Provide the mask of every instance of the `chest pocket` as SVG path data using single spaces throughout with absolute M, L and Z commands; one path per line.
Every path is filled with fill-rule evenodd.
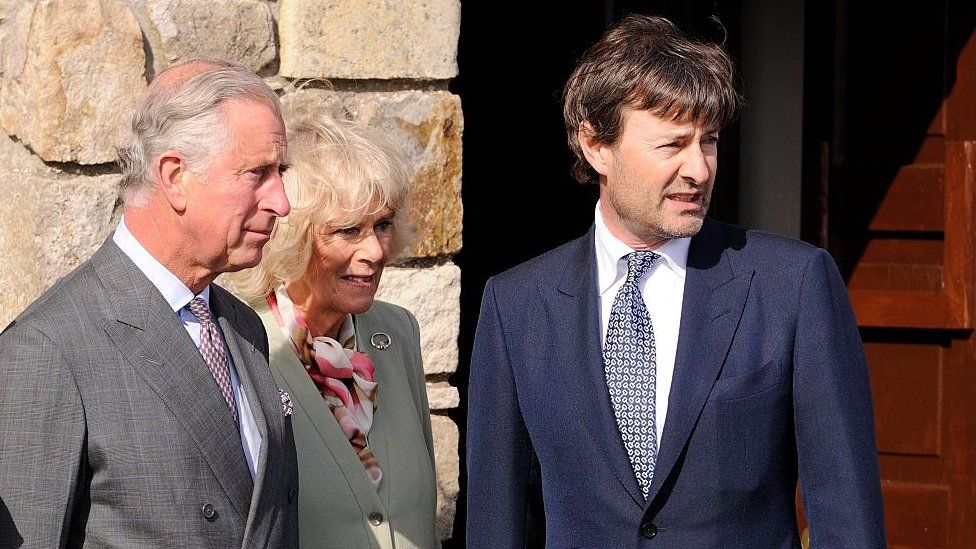
M 761 367 L 753 370 L 728 376 L 724 375 L 717 380 L 709 396 L 709 401 L 726 401 L 735 400 L 758 394 L 780 384 L 787 379 L 785 364 L 780 360 L 774 360 L 768 362 Z

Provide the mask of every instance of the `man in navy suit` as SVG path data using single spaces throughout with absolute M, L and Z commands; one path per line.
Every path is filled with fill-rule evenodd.
M 603 548 L 648 547 L 799 548 L 795 495 L 799 479 L 812 548 L 886 546 L 869 383 L 863 351 L 843 281 L 826 251 L 791 239 L 733 227 L 705 217 L 716 173 L 719 133 L 741 106 L 732 63 L 719 46 L 693 39 L 662 18 L 631 15 L 615 25 L 584 55 L 564 90 L 564 112 L 570 145 L 578 157 L 575 176 L 600 185 L 594 225 L 586 235 L 489 280 L 485 290 L 471 365 L 468 444 L 468 543 L 471 548 L 574 547 Z

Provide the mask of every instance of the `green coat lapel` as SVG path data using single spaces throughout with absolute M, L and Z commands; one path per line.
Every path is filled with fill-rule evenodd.
M 262 308 L 259 312 L 268 333 L 272 370 L 287 387 L 283 387 L 291 396 L 295 414 L 303 414 L 314 427 L 328 456 L 335 462 L 355 496 L 360 506 L 364 508 L 376 508 L 380 502 L 379 496 L 369 480 L 359 459 L 354 453 L 348 440 L 335 420 L 325 401 L 306 372 L 303 365 L 293 351 L 291 345 L 275 322 L 271 312 Z M 371 429 L 370 438 L 371 449 L 375 434 Z

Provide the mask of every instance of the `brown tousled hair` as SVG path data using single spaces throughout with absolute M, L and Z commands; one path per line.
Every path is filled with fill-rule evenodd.
M 578 131 L 586 123 L 597 141 L 611 145 L 616 143 L 620 133 L 625 109 L 646 110 L 657 116 L 675 121 L 723 127 L 733 120 L 744 102 L 740 93 L 734 64 L 720 44 L 702 41 L 684 33 L 662 16 L 630 15 L 611 26 L 601 39 L 584 53 L 563 90 L 563 112 L 569 146 L 577 158 L 571 174 L 581 183 L 596 182 L 598 176 L 583 156 L 578 140 Z

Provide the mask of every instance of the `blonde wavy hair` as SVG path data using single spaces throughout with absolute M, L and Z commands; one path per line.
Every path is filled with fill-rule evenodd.
M 264 245 L 262 261 L 256 266 L 227 276 L 232 289 L 247 301 L 261 301 L 278 286 L 298 280 L 305 273 L 311 254 L 313 233 L 322 228 L 340 228 L 354 226 L 388 206 L 394 211 L 393 240 L 390 259 L 395 258 L 414 240 L 415 230 L 409 201 L 411 186 L 404 159 L 387 139 L 375 130 L 351 121 L 333 118 L 321 109 L 295 103 L 285 106 L 289 167 L 282 177 L 292 213 L 278 220 L 269 241 Z

